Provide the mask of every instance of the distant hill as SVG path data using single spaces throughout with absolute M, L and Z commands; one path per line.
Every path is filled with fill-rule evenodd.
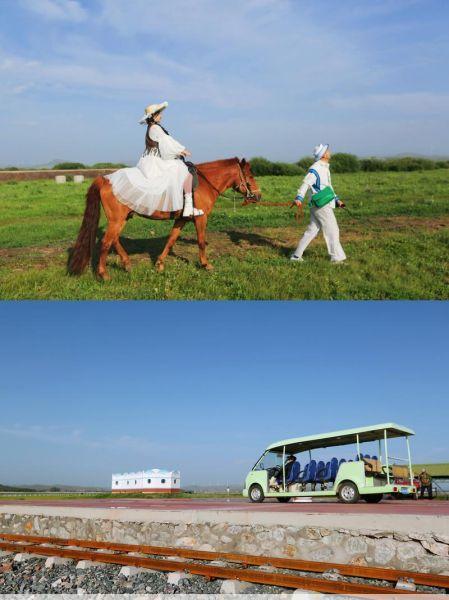
M 87 165 L 85 167 L 89 167 L 91 163 L 83 163 L 83 161 L 69 161 L 65 159 L 54 159 L 43 165 L 35 165 L 28 168 L 35 169 L 52 169 L 56 165 L 63 163 L 72 162 L 80 162 Z M 137 161 L 133 160 L 131 161 L 97 161 L 91 164 L 99 164 L 103 162 L 109 162 L 112 164 L 116 164 L 135 165 Z
M 32 165 L 26 164 L 16 164 L 8 163 L 0 165 L 0 169 L 6 170 L 10 167 L 15 167 L 21 170 L 51 170 L 54 166 L 62 163 L 75 162 L 64 159 L 54 159 L 44 164 L 36 164 Z M 134 166 L 137 162 L 137 158 L 129 161 L 107 161 L 113 164 L 120 164 L 130 166 Z M 87 169 L 92 165 L 85 163 Z M 100 164 L 100 160 L 96 162 Z
M 29 484 L 17 486 L 0 485 L 0 492 L 52 492 L 50 491 L 59 492 L 100 492 L 109 491 L 109 488 L 88 486 L 71 486 L 59 484 Z
M 34 165 L 29 167 L 29 168 L 38 169 L 52 169 L 55 165 L 64 162 L 66 162 L 62 159 L 54 159 L 45 164 Z
M 73 492 L 79 491 L 86 492 L 102 492 L 107 491 L 110 489 L 99 486 L 73 486 L 58 484 L 44 485 L 46 484 L 33 484 L 31 485 L 27 485 L 27 487 L 32 489 L 32 491 L 50 491 Z
M 0 492 L 64 492 L 68 493 L 83 492 L 110 492 L 110 487 L 80 486 L 72 486 L 60 484 L 29 484 L 17 486 L 0 485 Z M 196 492 L 221 493 L 226 493 L 227 489 L 227 484 L 208 485 L 194 484 L 182 484 L 183 489 L 190 490 Z M 229 484 L 230 493 L 234 492 L 240 493 L 243 488 L 243 484 Z
M 30 492 L 34 491 L 34 490 L 30 488 L 9 486 L 0 484 L 0 492 Z

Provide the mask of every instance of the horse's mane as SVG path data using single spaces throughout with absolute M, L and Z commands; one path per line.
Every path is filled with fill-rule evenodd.
M 234 158 L 224 159 L 217 160 L 203 163 L 199 163 L 195 165 L 198 169 L 203 170 L 218 168 L 226 166 L 230 166 L 241 161 L 235 156 Z

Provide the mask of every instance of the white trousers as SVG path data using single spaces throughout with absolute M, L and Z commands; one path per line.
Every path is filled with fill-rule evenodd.
M 338 262 L 344 260 L 346 256 L 339 239 L 339 229 L 332 205 L 328 204 L 323 207 L 319 208 L 311 206 L 311 219 L 309 224 L 300 240 L 294 255 L 301 257 L 308 246 L 321 230 L 322 231 L 327 247 L 328 252 L 332 262 Z

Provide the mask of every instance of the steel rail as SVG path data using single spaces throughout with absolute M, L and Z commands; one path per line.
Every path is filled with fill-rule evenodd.
M 331 581 L 323 579 L 280 573 L 272 573 L 252 570 L 213 566 L 196 563 L 180 563 L 176 561 L 132 556 L 125 554 L 117 554 L 38 545 L 22 543 L 5 542 L 0 542 L 0 549 L 18 553 L 25 553 L 59 557 L 146 568 L 161 571 L 181 571 L 214 579 L 231 579 L 260 584 L 271 585 L 288 588 L 309 590 L 327 593 L 346 593 L 352 595 L 376 596 L 380 594 L 410 594 L 408 591 L 373 585 L 340 581 Z
M 412 579 L 417 584 L 449 589 L 449 576 L 427 573 L 421 573 L 412 571 L 391 569 L 379 567 L 367 567 L 363 566 L 285 558 L 209 551 L 194 550 L 182 548 L 176 548 L 137 544 L 129 544 L 101 541 L 59 538 L 53 537 L 13 534 L 0 533 L 0 539 L 11 541 L 22 541 L 40 544 L 47 543 L 62 546 L 74 546 L 93 549 L 105 549 L 120 552 L 135 552 L 143 554 L 170 556 L 177 556 L 189 559 L 205 560 L 221 560 L 244 565 L 269 565 L 273 567 L 291 570 L 297 570 L 318 573 L 323 573 L 331 569 L 336 569 L 341 575 L 348 576 L 383 580 L 395 582 L 401 579 Z

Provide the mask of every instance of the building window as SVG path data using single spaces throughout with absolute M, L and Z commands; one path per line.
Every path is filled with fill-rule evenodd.
M 175 480 L 174 478 L 174 484 L 178 483 L 177 482 L 176 478 Z
M 135 480 L 135 484 L 137 484 L 137 480 Z
M 115 481 L 115 485 L 117 486 L 119 482 L 117 481 Z
M 161 479 L 161 483 L 163 484 L 167 481 L 165 479 Z
M 147 482 L 149 484 L 151 484 L 151 479 L 148 479 Z
M 127 482 L 127 485 L 129 485 L 129 479 Z

